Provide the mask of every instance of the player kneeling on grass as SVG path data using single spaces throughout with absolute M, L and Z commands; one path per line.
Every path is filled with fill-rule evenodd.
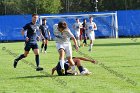
M 79 70 L 80 74 L 83 75 L 88 75 L 92 73 L 87 70 L 89 69 L 84 68 L 81 64 L 81 60 L 86 61 L 88 61 L 92 63 L 96 63 L 96 61 L 95 60 L 91 60 L 86 58 L 80 57 L 73 57 L 73 60 L 75 64 Z M 77 75 L 78 73 L 78 72 L 74 74 L 72 73 L 71 72 L 71 68 L 69 62 L 68 64 L 68 60 L 66 60 L 64 64 L 65 72 L 64 76 L 65 75 Z M 60 62 L 58 62 L 57 66 L 52 69 L 52 76 L 54 73 L 56 69 L 57 73 L 57 74 L 61 76 L 62 75 L 63 75 L 61 71 L 61 69 Z
M 70 64 L 72 67 L 73 72 L 75 71 L 75 67 L 74 63 L 72 59 L 72 49 L 71 45 L 70 38 L 72 39 L 75 45 L 76 50 L 78 51 L 78 47 L 77 42 L 74 36 L 71 32 L 67 25 L 68 24 L 64 21 L 62 21 L 58 23 L 58 25 L 55 24 L 54 27 L 54 32 L 56 44 L 57 49 L 59 53 L 59 60 L 61 68 L 61 71 L 64 75 L 64 67 L 65 59 L 64 61 L 65 57 L 65 53 L 67 58 L 67 59 Z
M 32 22 L 29 23 L 24 26 L 21 32 L 22 32 L 22 35 L 25 35 L 25 33 L 23 32 L 27 31 L 26 39 L 25 42 L 25 46 L 24 50 L 25 50 L 24 54 L 22 54 L 17 58 L 14 60 L 14 65 L 13 63 L 14 68 L 16 68 L 18 61 L 26 57 L 27 57 L 28 54 L 31 48 L 32 48 L 32 49 L 34 52 L 35 56 L 36 66 L 37 66 L 36 71 L 40 71 L 44 69 L 41 67 L 39 67 L 39 51 L 37 43 L 37 37 L 38 39 L 37 35 L 38 37 L 37 32 L 38 30 L 39 32 L 39 28 L 37 24 L 36 25 L 37 18 L 38 20 L 38 15 L 37 14 L 33 14 L 32 17 Z

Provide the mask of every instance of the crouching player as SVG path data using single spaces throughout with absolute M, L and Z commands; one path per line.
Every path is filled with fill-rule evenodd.
M 92 63 L 96 63 L 96 61 L 95 60 L 91 60 L 86 58 L 80 57 L 73 57 L 73 60 L 75 64 L 79 70 L 80 74 L 83 75 L 88 75 L 92 73 L 90 72 L 85 68 L 81 65 L 81 60 L 86 61 L 88 61 Z M 66 60 L 64 64 L 65 72 L 64 76 L 65 75 L 76 75 L 79 73 L 77 71 L 77 74 L 75 72 L 74 74 L 70 72 L 72 71 L 69 69 L 71 69 L 70 65 L 67 60 Z M 56 68 L 55 66 L 52 70 L 52 76 L 54 73 L 56 69 L 57 73 L 57 74 L 61 76 L 62 75 L 63 75 L 61 71 L 61 67 L 59 61 L 57 65 L 56 66 Z

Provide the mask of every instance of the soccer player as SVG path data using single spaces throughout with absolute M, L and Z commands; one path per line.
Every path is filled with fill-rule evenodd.
M 88 61 L 95 64 L 97 62 L 95 60 L 91 60 L 86 58 L 80 57 L 73 57 L 73 60 L 79 71 L 81 75 L 88 75 L 92 73 L 87 70 L 86 71 L 86 67 L 85 69 L 81 64 L 82 59 L 84 61 Z M 74 75 L 74 74 L 70 72 L 71 67 L 70 66 L 70 65 L 66 59 L 64 66 L 65 70 L 65 74 L 64 75 L 70 75 L 68 74 Z M 56 69 L 57 73 L 57 74 L 61 76 L 62 74 L 63 76 L 62 72 L 61 71 L 61 67 L 59 61 L 57 65 L 56 66 L 56 68 L 55 66 L 52 70 L 52 76 L 54 73 Z
M 89 51 L 92 51 L 93 42 L 95 39 L 95 35 L 94 30 L 97 30 L 97 26 L 96 25 L 93 21 L 93 17 L 91 15 L 89 18 L 89 22 L 86 23 L 86 27 L 88 36 L 90 41 Z
M 21 31 L 22 35 L 26 35 L 24 34 L 26 30 L 27 31 L 27 35 L 25 36 L 26 38 L 25 43 L 24 54 L 22 54 L 14 60 L 14 65 L 13 63 L 14 68 L 16 68 L 18 61 L 26 57 L 28 56 L 26 55 L 28 55 L 31 48 L 32 48 L 33 51 L 35 55 L 36 67 L 36 71 L 40 71 L 44 69 L 41 67 L 39 67 L 39 51 L 37 43 L 37 37 L 38 39 L 37 35 L 38 37 L 37 32 L 38 30 L 39 32 L 39 28 L 37 24 L 36 23 L 38 19 L 38 15 L 36 14 L 32 14 L 32 22 L 29 23 L 25 25 Z
M 48 42 L 48 41 L 50 38 L 50 32 L 48 26 L 46 24 L 46 19 L 44 19 L 46 18 L 42 19 L 42 25 L 40 26 L 40 30 L 45 39 L 46 40 L 42 39 L 41 52 L 43 52 L 43 47 L 44 49 L 44 53 L 46 53 Z
M 83 21 L 82 25 L 83 29 L 82 28 L 83 34 L 82 32 L 84 40 L 83 43 L 83 47 L 88 44 L 87 43 L 86 39 L 87 41 L 86 30 L 86 19 L 83 19 Z
M 75 70 L 75 65 L 72 59 L 72 49 L 71 45 L 70 38 L 72 39 L 75 45 L 76 50 L 78 51 L 78 47 L 77 42 L 74 36 L 68 27 L 66 22 L 64 21 L 62 21 L 57 24 L 59 25 L 55 24 L 54 27 L 54 33 L 56 42 L 56 46 L 59 53 L 59 60 L 61 68 L 61 71 L 64 75 L 64 67 L 65 59 L 64 61 L 65 55 L 66 54 L 67 59 L 70 64 L 72 67 L 73 73 Z
M 73 28 L 75 32 L 75 36 L 78 43 L 79 48 L 80 46 L 80 30 L 81 24 L 78 18 L 76 18 L 76 22 L 74 23 Z

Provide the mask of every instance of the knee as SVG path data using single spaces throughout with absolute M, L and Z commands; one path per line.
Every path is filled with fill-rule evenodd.
M 25 57 L 29 56 L 27 55 L 29 54 L 24 54 Z

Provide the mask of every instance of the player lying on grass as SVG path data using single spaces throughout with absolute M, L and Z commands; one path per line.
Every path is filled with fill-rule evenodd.
M 88 75 L 92 73 L 90 72 L 85 68 L 81 65 L 81 60 L 86 61 L 88 61 L 92 63 L 96 63 L 96 61 L 95 60 L 91 60 L 86 58 L 80 57 L 73 57 L 73 60 L 75 64 L 79 70 L 80 74 L 83 75 Z M 65 75 L 70 75 L 68 74 L 73 75 L 79 74 L 77 73 L 71 73 L 70 68 L 71 70 L 70 63 L 69 65 L 68 60 L 66 60 L 64 64 L 65 72 L 64 76 Z M 58 64 L 57 63 L 56 68 L 55 66 L 52 70 L 52 76 L 54 73 L 56 69 L 58 75 L 60 76 L 64 74 L 61 72 L 61 68 L 60 63 L 59 61 Z

